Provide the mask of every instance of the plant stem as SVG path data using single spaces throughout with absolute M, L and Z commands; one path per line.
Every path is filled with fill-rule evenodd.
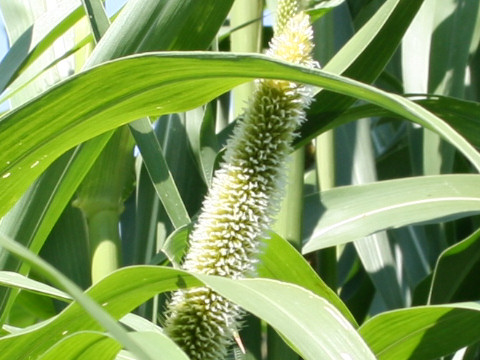
M 238 27 L 242 27 L 231 34 L 231 52 L 259 52 L 261 49 L 261 38 L 262 20 L 261 20 L 263 4 L 263 0 L 237 0 L 232 7 L 231 13 L 231 26 L 233 30 Z M 248 99 L 253 92 L 254 88 L 254 83 L 250 82 L 237 87 L 232 91 L 234 102 L 234 118 L 242 113 Z M 260 19 L 246 26 L 242 26 L 256 19 Z
M 118 268 L 120 263 L 120 240 L 118 230 L 119 215 L 117 211 L 109 210 L 104 210 L 96 213 L 89 218 L 89 236 L 91 252 L 91 258 L 92 264 L 91 268 L 92 274 L 92 282 L 95 283 Z
M 289 158 L 287 162 L 288 166 L 287 171 L 287 183 L 285 196 L 282 201 L 279 212 L 273 226 L 273 230 L 289 242 L 299 250 L 301 249 L 302 233 L 303 201 L 303 186 L 304 164 L 305 158 L 304 149 L 303 147 L 290 154 Z
M 335 156 L 334 131 L 329 131 L 316 138 L 316 160 L 318 185 L 320 190 L 327 190 L 333 188 L 335 185 Z M 318 272 L 328 286 L 335 291 L 337 286 L 337 251 L 336 247 L 332 247 L 321 250 L 318 255 Z
M 77 198 L 73 204 L 80 208 L 84 214 L 88 223 L 89 231 L 89 241 L 91 250 L 92 282 L 95 283 L 108 274 L 118 268 L 120 261 L 120 241 L 118 224 L 120 215 L 123 210 L 123 202 L 129 182 L 133 174 L 133 140 L 128 127 L 122 127 L 116 131 L 80 187 Z

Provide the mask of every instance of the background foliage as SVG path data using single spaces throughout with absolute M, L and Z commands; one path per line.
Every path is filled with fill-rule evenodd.
M 188 359 L 161 330 L 164 293 L 204 283 L 250 312 L 231 359 L 474 359 L 479 357 L 480 181 L 480 136 L 479 72 L 480 6 L 477 0 L 313 0 L 304 2 L 315 22 L 316 57 L 323 70 L 313 70 L 274 61 L 261 54 L 273 32 L 263 13 L 274 10 L 276 1 L 244 0 L 148 0 L 131 0 L 109 20 L 100 1 L 0 0 L 0 5 L 11 47 L 0 65 L 1 102 L 9 108 L 0 119 L 0 286 L 0 359 Z M 310 84 L 316 95 L 291 156 L 287 194 L 259 262 L 257 278 L 234 280 L 191 274 L 178 270 L 188 235 L 236 117 L 240 114 L 252 87 L 250 81 L 258 77 L 283 79 Z

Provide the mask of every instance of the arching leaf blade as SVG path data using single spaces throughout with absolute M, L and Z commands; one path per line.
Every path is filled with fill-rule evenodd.
M 352 241 L 381 230 L 419 223 L 444 221 L 472 215 L 480 212 L 480 175 L 438 175 L 385 181 L 358 186 L 346 186 L 322 192 L 322 208 L 317 215 L 321 216 L 313 233 L 307 235 L 308 240 L 302 251 L 308 253 L 319 249 Z M 312 195 L 313 204 L 317 201 Z
M 7 210 L 30 183 L 60 154 L 72 147 L 95 136 L 146 115 L 156 115 L 187 110 L 203 104 L 240 83 L 256 78 L 277 78 L 316 85 L 350 96 L 371 102 L 436 131 L 458 148 L 476 167 L 480 169 L 480 155 L 469 143 L 444 122 L 424 109 L 400 96 L 388 93 L 358 82 L 319 70 L 296 66 L 272 60 L 263 55 L 248 55 L 213 53 L 176 53 L 172 52 L 141 55 L 110 62 L 88 70 L 61 83 L 25 105 L 9 113 L 0 120 L 0 179 L 6 191 L 1 194 L 2 213 Z M 38 126 L 47 123 L 48 127 Z

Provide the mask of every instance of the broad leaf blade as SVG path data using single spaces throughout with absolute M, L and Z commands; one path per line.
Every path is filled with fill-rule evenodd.
M 360 329 L 360 333 L 378 358 L 382 360 L 425 359 L 435 359 L 450 354 L 459 349 L 479 341 L 480 337 L 480 305 L 476 303 L 459 304 L 432 306 L 398 310 L 381 314 L 367 321 Z
M 359 186 L 344 187 L 322 192 L 322 205 L 325 210 L 318 222 L 316 229 L 302 250 L 306 253 L 330 246 L 346 243 L 381 230 L 417 223 L 451 220 L 480 212 L 480 175 L 442 175 L 436 176 L 402 179 L 381 182 Z
M 335 293 L 331 290 L 315 272 L 299 252 L 285 240 L 275 233 L 270 233 L 269 238 L 265 239 L 266 247 L 259 257 L 258 274 L 262 277 L 279 280 L 285 282 L 287 282 L 301 286 L 324 298 L 336 307 L 342 314 L 353 326 L 357 326 L 356 322 L 348 309 Z
M 480 259 L 480 231 L 477 231 L 469 237 L 445 250 L 439 257 L 434 271 L 429 299 L 429 303 L 434 304 L 439 304 L 451 302 L 458 290 L 462 287 L 478 290 L 478 282 L 464 284 L 464 282 L 470 272 L 474 270 L 476 265 Z
M 272 280 L 260 279 L 233 280 L 217 277 L 199 276 L 198 277 L 217 292 L 238 304 L 248 311 L 268 322 L 297 348 L 302 356 L 307 360 L 352 358 L 365 359 L 375 359 L 370 350 L 359 336 L 351 325 L 340 313 L 336 308 L 325 300 L 300 287 Z
M 71 297 L 67 294 L 53 287 L 40 282 L 36 281 L 14 272 L 2 271 L 0 273 L 0 282 L 2 286 L 13 287 L 20 289 L 29 291 L 55 298 L 65 301 L 70 301 Z
M 2 206 L 0 214 L 5 212 L 32 181 L 57 157 L 68 148 L 118 126 L 150 114 L 160 114 L 187 110 L 205 103 L 238 84 L 257 77 L 278 78 L 316 85 L 377 104 L 436 131 L 453 144 L 480 169 L 480 156 L 473 147 L 441 120 L 417 105 L 403 98 L 351 80 L 316 70 L 290 65 L 269 59 L 262 55 L 240 55 L 205 53 L 172 53 L 142 55 L 108 63 L 75 76 L 48 91 L 42 96 L 3 117 L 0 121 L 0 142 L 1 146 L 0 179 L 6 190 L 0 197 Z M 37 128 L 39 123 L 50 123 L 49 127 Z
M 72 334 L 65 334 L 65 337 L 37 359 L 42 360 L 54 360 L 58 359 L 69 360 L 86 360 L 94 358 L 97 359 L 112 359 L 121 349 L 121 345 L 112 338 L 103 333 L 90 331 L 83 331 Z

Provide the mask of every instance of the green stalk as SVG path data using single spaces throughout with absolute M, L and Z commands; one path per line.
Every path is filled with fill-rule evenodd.
M 319 189 L 323 191 L 333 188 L 335 185 L 335 152 L 334 148 L 335 144 L 334 137 L 334 132 L 335 131 L 331 130 L 324 133 L 317 137 L 316 142 L 316 154 L 317 178 Z
M 88 221 L 89 225 L 89 239 L 91 251 L 91 262 L 92 282 L 94 283 L 101 279 L 118 268 L 120 263 L 120 250 L 121 246 L 118 232 L 119 212 L 115 210 L 100 211 L 89 217 Z
M 319 190 L 323 191 L 333 188 L 335 185 L 335 155 L 334 132 L 335 131 L 331 130 L 317 137 L 316 142 L 316 155 L 317 179 Z M 317 270 L 322 278 L 329 287 L 335 291 L 337 286 L 337 252 L 336 247 L 330 247 L 320 251 L 318 255 L 318 265 Z
M 230 37 L 231 41 L 231 52 L 260 52 L 261 48 L 261 37 L 263 0 L 236 0 L 231 11 L 231 25 L 232 29 L 238 28 L 238 30 L 233 31 Z M 234 102 L 234 118 L 242 113 L 250 96 L 254 90 L 254 83 L 250 82 L 239 86 L 232 91 Z M 247 22 L 250 25 L 244 26 Z
M 89 241 L 91 257 L 91 269 L 92 283 L 95 283 L 118 268 L 120 264 L 121 244 L 118 227 L 120 215 L 123 210 L 123 199 L 124 189 L 130 176 L 130 171 L 133 167 L 133 142 L 128 127 L 124 126 L 116 130 L 106 147 L 92 168 L 79 189 L 78 197 L 74 204 L 82 210 L 87 220 Z M 102 4 L 99 0 L 82 0 L 83 4 L 87 13 L 94 36 L 95 42 L 98 43 L 109 27 L 110 23 Z
M 305 162 L 305 153 L 303 147 L 290 154 L 288 161 L 287 176 L 287 180 L 286 192 L 281 204 L 280 209 L 272 228 L 275 232 L 288 241 L 299 250 L 301 249 L 302 233 L 303 201 L 303 181 Z
M 285 195 L 281 203 L 279 212 L 273 225 L 272 230 L 291 243 L 297 250 L 301 251 L 302 241 L 303 196 L 305 160 L 305 151 L 303 147 L 291 153 L 288 158 L 286 179 L 287 183 Z M 298 360 L 298 356 L 285 342 L 276 332 L 272 327 L 267 326 L 267 359 L 270 360 L 280 359 L 285 360 Z
M 322 134 L 316 138 L 315 156 L 318 190 L 321 191 L 333 188 L 336 180 L 335 171 L 335 132 L 332 130 Z M 334 11 L 324 16 L 315 23 L 316 43 L 321 43 L 322 45 L 315 48 L 315 57 L 319 60 L 321 64 L 326 64 L 335 53 L 335 26 Z M 315 261 L 317 263 L 316 270 L 328 286 L 335 291 L 337 286 L 337 251 L 336 247 L 332 247 L 320 250 Z
M 74 205 L 81 209 L 87 220 L 92 265 L 92 282 L 96 282 L 119 267 L 120 260 L 120 240 L 118 226 L 120 214 L 123 210 L 123 201 L 126 187 L 133 176 L 133 147 L 134 143 L 128 127 L 123 127 L 116 131 L 80 187 Z

